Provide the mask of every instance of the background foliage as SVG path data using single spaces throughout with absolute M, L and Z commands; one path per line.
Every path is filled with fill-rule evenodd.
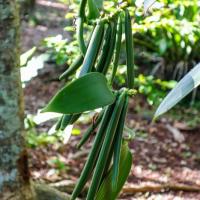
M 165 93 L 175 85 L 175 82 L 171 82 L 170 80 L 179 80 L 197 63 L 200 58 L 199 50 L 200 30 L 198 26 L 200 20 L 199 9 L 199 1 L 197 0 L 190 1 L 170 0 L 160 0 L 162 8 L 156 9 L 145 17 L 142 6 L 142 1 L 136 0 L 135 3 L 137 7 L 133 7 L 131 11 L 134 21 L 133 26 L 133 35 L 135 46 L 135 61 L 137 68 L 137 85 L 139 92 L 147 96 L 148 101 L 151 105 L 158 104 L 163 97 L 163 93 Z M 72 22 L 64 29 L 71 33 L 71 39 L 66 39 L 61 36 L 51 37 L 44 39 L 44 45 L 50 55 L 51 61 L 55 62 L 57 66 L 64 65 L 66 62 L 69 67 L 72 62 L 72 60 L 80 54 L 76 40 L 75 26 L 76 20 L 76 12 L 78 8 L 79 1 L 74 1 L 69 6 L 69 10 L 66 15 L 66 19 Z M 123 80 L 123 76 L 125 69 L 125 58 L 124 54 L 125 49 L 123 48 L 121 59 L 120 58 L 121 67 L 118 72 L 118 77 L 116 80 L 116 87 L 124 84 Z M 105 1 L 105 9 L 109 12 L 114 11 L 116 6 L 116 1 Z M 91 30 L 91 26 L 86 27 L 86 36 L 88 39 L 87 30 Z M 68 4 L 68 0 L 61 0 L 67 4 Z M 156 104 L 157 96 L 159 100 Z

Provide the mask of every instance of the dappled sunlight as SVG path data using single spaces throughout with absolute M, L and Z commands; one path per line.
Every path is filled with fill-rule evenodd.
M 38 75 L 38 70 L 42 69 L 44 66 L 45 61 L 47 61 L 49 57 L 49 55 L 48 54 L 44 54 L 36 57 L 33 57 L 27 64 L 27 66 L 23 67 L 20 69 L 21 73 L 21 79 L 23 83 L 30 81 L 30 80 Z

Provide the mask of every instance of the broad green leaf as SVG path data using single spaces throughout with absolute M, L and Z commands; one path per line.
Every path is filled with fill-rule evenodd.
M 31 58 L 35 52 L 36 51 L 36 47 L 33 47 L 33 48 L 29 50 L 20 56 L 20 65 L 21 67 L 26 65 L 27 63 Z
M 115 200 L 119 194 L 121 190 L 127 179 L 131 169 L 132 161 L 132 156 L 128 146 L 128 143 L 124 141 L 123 142 L 120 156 L 119 171 L 119 175 L 116 189 L 114 190 L 113 191 L 112 184 L 112 178 L 113 168 L 111 168 L 111 169 L 103 181 L 96 196 L 95 200 L 103 200 L 107 199 L 111 200 Z
M 200 85 L 200 64 L 198 64 L 178 82 L 174 89 L 167 95 L 158 108 L 155 114 L 155 118 L 165 113 L 179 102 L 188 94 L 195 88 Z
M 113 103 L 115 99 L 114 95 L 112 93 L 108 88 L 105 76 L 101 74 L 96 72 L 92 72 L 82 77 L 77 79 L 71 83 L 60 90 L 52 99 L 49 103 L 42 111 L 43 112 L 55 112 L 59 113 L 68 114 L 80 113 L 98 108 L 106 106 Z

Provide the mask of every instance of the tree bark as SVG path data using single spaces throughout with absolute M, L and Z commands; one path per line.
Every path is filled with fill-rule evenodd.
M 24 111 L 22 90 L 20 77 L 19 60 L 19 21 L 18 0 L 0 0 L 0 199 L 3 200 L 69 200 L 69 196 L 54 189 L 48 186 L 32 183 L 31 184 L 28 166 L 28 157 L 25 145 L 24 128 L 23 126 L 24 122 Z
M 16 200 L 30 200 L 34 199 L 33 191 L 30 182 L 28 166 L 28 158 L 25 146 L 25 142 L 23 130 L 23 118 L 24 120 L 22 92 L 20 79 L 19 64 L 19 15 L 16 0 L 0 0 L 0 156 L 0 200 L 7 200 L 11 199 Z
M 17 0 L 18 4 L 19 2 L 20 10 L 20 15 L 22 16 L 28 14 L 32 12 L 35 6 L 36 0 Z

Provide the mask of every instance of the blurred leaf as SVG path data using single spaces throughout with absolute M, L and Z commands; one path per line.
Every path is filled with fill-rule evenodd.
M 63 161 L 58 157 L 54 157 L 50 159 L 46 162 L 50 165 L 50 166 L 59 170 L 60 171 L 67 170 L 67 167 L 65 162 Z
M 72 12 L 68 12 L 65 16 L 66 19 L 73 19 L 74 15 L 74 13 Z
M 179 102 L 188 94 L 195 88 L 200 84 L 200 64 L 198 64 L 187 74 L 180 80 L 172 91 L 167 95 L 158 108 L 155 114 L 155 118 L 165 113 Z
M 145 14 L 156 2 L 156 0 L 144 0 L 144 8 Z
M 27 141 L 27 145 L 32 148 L 34 148 L 40 146 L 52 144 L 56 143 L 58 140 L 58 138 L 57 137 L 52 135 L 50 136 L 46 133 L 39 133 L 39 134 L 34 130 L 29 130 L 31 131 L 27 131 L 27 135 L 26 139 Z
M 49 103 L 42 111 L 43 112 L 54 112 L 66 114 L 80 113 L 102 107 L 113 103 L 115 98 L 111 91 L 109 89 L 107 85 L 106 78 L 102 74 L 95 72 L 86 75 L 82 77 L 77 79 L 59 91 L 52 99 Z
M 21 67 L 26 65 L 29 60 L 31 59 L 37 48 L 35 47 L 33 47 L 33 48 L 29 50 L 20 56 L 20 65 Z
M 34 123 L 38 125 L 50 120 L 60 117 L 62 115 L 55 113 L 38 113 L 37 115 L 33 116 L 33 119 Z
M 140 94 L 144 95 L 147 99 L 147 100 L 150 105 L 154 105 L 158 106 L 164 98 L 167 92 L 175 86 L 177 82 L 172 80 L 168 81 L 162 81 L 164 80 L 154 78 L 152 75 L 148 76 L 146 76 L 142 74 L 139 75 L 139 76 L 135 78 L 135 86 L 139 92 Z
M 97 1 L 93 0 L 89 0 L 87 1 L 88 9 L 88 18 L 91 19 L 95 19 L 99 17 L 100 16 L 100 12 L 97 5 Z
M 99 10 L 103 9 L 103 0 L 94 0 L 94 1 L 96 5 Z
M 74 128 L 72 131 L 72 135 L 76 136 L 80 135 L 81 131 L 80 129 Z
M 32 78 L 37 76 L 38 74 L 39 69 L 42 69 L 44 67 L 44 63 L 48 60 L 49 60 L 49 55 L 45 53 L 42 54 L 38 56 L 35 56 L 28 62 L 26 67 L 24 67 L 20 68 L 21 76 L 21 78 L 22 82 L 26 82 L 31 80 Z

